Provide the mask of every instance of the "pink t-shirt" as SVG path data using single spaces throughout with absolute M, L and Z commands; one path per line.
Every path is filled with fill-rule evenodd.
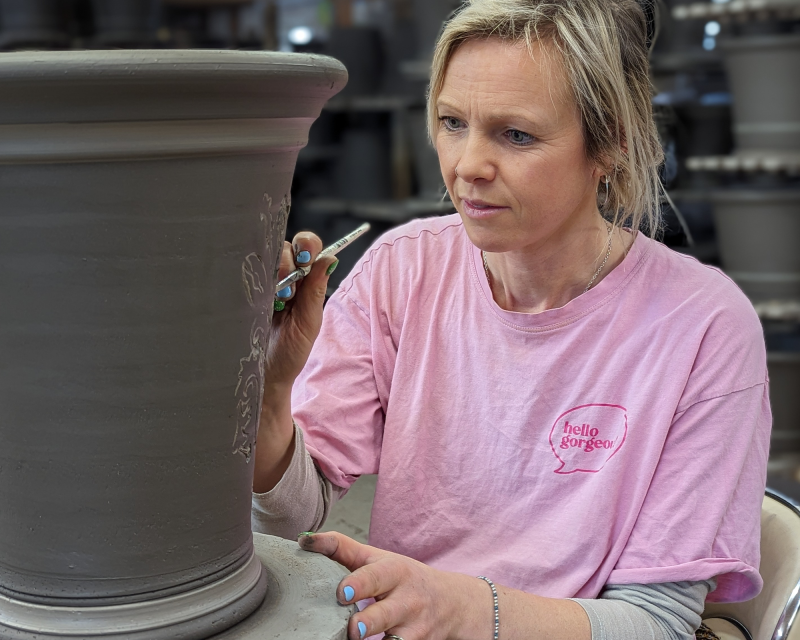
M 505 311 L 494 303 L 477 248 L 471 244 L 457 215 L 413 221 L 384 235 L 371 247 L 327 304 L 322 332 L 293 392 L 293 414 L 320 469 L 336 486 L 349 487 L 360 474 L 379 473 L 370 529 L 370 544 L 413 557 L 439 569 L 489 577 L 499 583 L 549 597 L 597 597 L 605 584 L 696 581 L 718 576 L 718 587 L 709 600 L 735 601 L 753 598 L 763 585 L 758 573 L 760 521 L 771 427 L 764 342 L 759 321 L 746 296 L 723 274 L 639 234 L 623 262 L 595 287 L 562 307 L 533 315 Z

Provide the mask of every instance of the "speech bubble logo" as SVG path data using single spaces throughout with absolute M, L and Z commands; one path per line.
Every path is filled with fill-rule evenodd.
M 627 434 L 627 411 L 623 406 L 608 404 L 587 404 L 570 409 L 557 418 L 551 430 L 549 441 L 554 454 L 561 464 L 554 472 L 560 474 L 569 474 L 577 472 L 598 473 L 623 445 Z

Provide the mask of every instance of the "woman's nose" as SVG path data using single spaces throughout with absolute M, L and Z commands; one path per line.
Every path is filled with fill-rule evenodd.
M 477 136 L 469 135 L 464 142 L 464 146 L 455 168 L 455 172 L 457 177 L 467 182 L 473 182 L 477 180 L 493 180 L 496 174 L 496 167 L 488 144 Z

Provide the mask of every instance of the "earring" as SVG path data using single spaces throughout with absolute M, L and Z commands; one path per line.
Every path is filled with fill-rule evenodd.
M 603 208 L 608 204 L 609 196 L 609 186 L 610 180 L 607 174 L 605 177 L 604 185 L 605 183 L 605 198 L 602 204 L 601 203 L 601 208 Z

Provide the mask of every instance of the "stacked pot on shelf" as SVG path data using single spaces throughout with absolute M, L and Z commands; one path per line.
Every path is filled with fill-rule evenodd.
M 0 50 L 38 48 L 65 48 L 69 41 L 65 8 L 64 3 L 57 0 L 0 0 Z
M 800 83 L 797 76 L 800 63 L 800 0 L 737 0 L 727 3 L 697 3 L 674 8 L 674 19 L 718 21 L 723 29 L 718 45 L 723 56 L 733 100 L 734 153 L 724 156 L 703 156 L 687 158 L 687 169 L 707 174 L 718 186 L 711 192 L 720 256 L 724 269 L 753 301 L 765 327 L 774 421 L 771 454 L 772 468 L 795 472 L 800 466 L 800 402 L 796 401 L 800 387 Z
M 71 24 L 79 14 L 77 3 L 60 0 L 0 0 L 0 50 L 41 50 L 69 48 L 72 44 Z M 94 35 L 84 44 L 92 48 L 137 48 L 153 43 L 159 8 L 158 0 L 92 0 L 89 4 Z

